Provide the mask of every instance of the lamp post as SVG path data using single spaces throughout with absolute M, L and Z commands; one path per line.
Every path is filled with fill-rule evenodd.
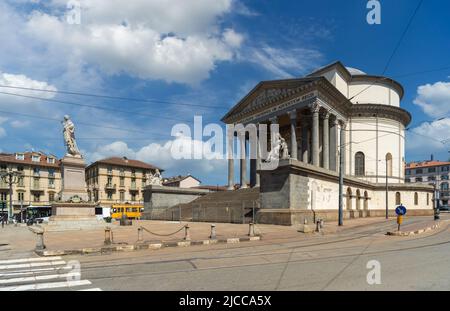
M 9 188 L 9 200 L 8 217 L 8 221 L 9 223 L 13 222 L 13 215 L 14 217 L 13 208 L 13 203 L 12 196 L 13 192 L 12 188 L 14 184 L 18 183 L 19 179 L 19 176 L 23 175 L 22 174 L 22 173 L 15 171 L 10 170 L 0 173 L 1 174 L 1 178 L 4 183 L 8 184 Z

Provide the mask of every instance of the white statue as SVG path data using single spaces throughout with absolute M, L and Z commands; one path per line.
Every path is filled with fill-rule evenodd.
M 271 145 L 273 146 L 266 160 L 266 162 L 271 162 L 275 160 L 284 159 L 288 159 L 289 157 L 288 146 L 285 140 L 281 135 L 280 133 L 276 133 L 275 137 L 274 138 L 274 143 Z
M 154 174 L 149 174 L 151 175 L 150 184 L 153 185 L 162 186 L 162 177 L 160 172 L 159 169 L 156 169 Z
M 65 144 L 67 148 L 67 155 L 79 158 L 82 158 L 81 154 L 78 148 L 75 137 L 75 127 L 73 123 L 68 115 L 64 115 L 64 121 L 62 122 L 64 127 L 63 129 L 63 133 Z

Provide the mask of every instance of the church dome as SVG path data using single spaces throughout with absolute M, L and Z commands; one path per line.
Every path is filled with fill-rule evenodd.
M 352 76 L 355 75 L 367 75 L 366 73 L 358 69 L 350 67 L 346 67 L 346 68 L 350 73 Z

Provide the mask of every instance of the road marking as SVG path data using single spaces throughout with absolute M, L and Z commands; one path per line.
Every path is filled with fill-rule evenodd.
M 79 290 L 88 291 L 101 291 L 101 288 L 85 288 L 81 287 L 93 284 L 88 280 L 80 280 L 81 274 L 79 270 L 71 270 L 75 268 L 71 266 L 58 256 L 43 258 L 23 258 L 0 261 L 0 291 L 19 291 L 42 290 L 70 288 L 80 286 Z
M 14 259 L 6 260 L 0 260 L 0 265 L 4 264 L 21 263 L 33 262 L 48 261 L 52 261 L 59 260 L 63 259 L 59 256 L 53 256 L 51 257 L 45 257 L 27 258 Z
M 13 278 L 9 279 L 0 280 L 0 284 L 22 283 L 29 282 L 34 282 L 38 281 L 55 279 L 64 278 L 76 277 L 80 279 L 81 275 L 79 272 L 72 272 L 74 273 L 61 274 L 43 275 L 28 277 Z
M 90 281 L 86 280 L 79 280 L 77 281 L 54 282 L 48 283 L 43 283 L 31 284 L 15 286 L 5 287 L 0 287 L 0 291 L 18 291 L 39 290 L 45 289 L 64 288 L 73 287 L 87 285 L 91 285 L 92 283 Z
M 0 270 L 17 269 L 25 268 L 29 268 L 43 266 L 49 266 L 62 265 L 66 264 L 66 262 L 61 260 L 61 261 L 41 262 L 36 262 L 20 264 L 4 265 L 0 266 Z
M 86 289 L 78 290 L 79 291 L 102 291 L 102 289 L 98 288 L 88 288 L 90 289 Z
M 44 272 L 55 271 L 64 270 L 68 270 L 72 268 L 68 266 L 63 266 L 61 267 L 42 268 L 38 269 L 30 269 L 13 271 L 9 271 L 9 273 L 0 273 L 0 277 L 8 276 L 12 276 L 30 274 L 34 274 Z

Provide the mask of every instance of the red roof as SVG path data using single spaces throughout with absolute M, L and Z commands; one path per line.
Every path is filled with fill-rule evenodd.
M 146 163 L 138 160 L 130 159 L 129 159 L 125 157 L 109 157 L 111 158 L 107 158 L 99 160 L 89 165 L 88 167 L 91 167 L 97 164 L 104 164 L 120 166 L 125 167 L 132 167 L 136 168 L 157 170 L 164 171 L 159 168 L 151 164 Z
M 60 160 L 58 160 L 55 156 L 47 155 L 41 152 L 25 152 L 21 153 L 19 152 L 18 154 L 24 154 L 24 160 L 20 160 L 16 158 L 16 153 L 11 154 L 7 153 L 0 153 L 0 162 L 7 163 L 21 164 L 28 165 L 32 165 L 46 167 L 59 168 L 60 166 Z M 39 155 L 40 157 L 40 161 L 38 162 L 32 161 L 32 155 Z M 48 163 L 47 160 L 49 158 L 54 158 L 56 162 L 52 163 Z
M 407 164 L 406 167 L 407 169 L 418 168 L 423 168 L 428 167 L 439 166 L 450 165 L 450 162 L 434 161 L 426 161 L 422 162 L 412 162 Z

